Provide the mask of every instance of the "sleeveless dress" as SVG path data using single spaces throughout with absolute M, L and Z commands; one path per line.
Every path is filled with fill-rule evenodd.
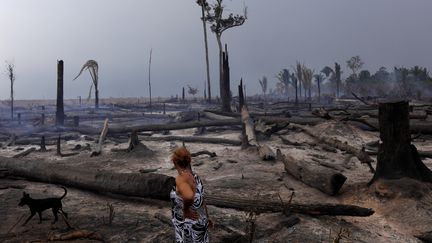
M 172 221 L 175 231 L 175 243 L 209 243 L 208 230 L 208 220 L 203 202 L 204 202 L 204 190 L 202 182 L 200 178 L 195 173 L 191 173 L 194 177 L 196 185 L 196 189 L 193 204 L 191 205 L 191 209 L 197 212 L 199 216 L 197 220 L 189 219 L 190 218 L 183 219 L 183 201 L 180 195 L 177 194 L 175 184 L 170 193 L 170 197 L 172 204 Z

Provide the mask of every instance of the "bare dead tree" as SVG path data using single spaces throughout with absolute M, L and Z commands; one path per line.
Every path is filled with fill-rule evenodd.
M 224 32 L 225 31 L 232 28 L 243 25 L 247 17 L 247 9 L 245 6 L 243 15 L 239 15 L 229 14 L 228 17 L 224 17 L 223 14 L 225 7 L 223 4 L 223 0 L 216 0 L 216 3 L 207 8 L 207 13 L 204 19 L 211 25 L 211 29 L 213 33 L 215 33 L 219 50 L 219 67 L 220 89 L 220 95 L 222 102 L 222 110 L 227 111 L 231 111 L 230 104 L 230 88 L 229 83 L 224 79 L 223 62 L 223 49 L 221 37 Z
M 336 61 L 335 66 L 335 74 L 336 90 L 336 97 L 339 98 L 340 94 L 341 78 L 341 68 L 340 63 L 339 65 Z
M 16 77 L 14 72 L 15 66 L 12 61 L 6 61 L 6 75 L 8 76 L 11 86 L 11 120 L 13 120 L 13 107 L 14 95 L 13 86 L 15 82 L 15 77 Z
M 149 87 L 149 98 L 150 102 L 149 104 L 151 109 L 152 103 L 151 87 L 151 67 L 152 53 L 152 49 L 150 50 L 149 63 L 148 77 Z
M 211 99 L 211 89 L 210 72 L 209 63 L 208 44 L 207 30 L 206 21 L 206 17 L 205 12 L 209 10 L 210 6 L 206 0 L 197 0 L 197 4 L 201 7 L 201 12 L 202 16 L 201 18 L 203 25 L 204 40 L 205 46 L 206 69 L 207 78 L 208 96 L 208 100 L 210 103 Z

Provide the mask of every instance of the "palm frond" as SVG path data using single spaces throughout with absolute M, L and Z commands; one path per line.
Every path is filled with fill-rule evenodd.
M 92 77 L 94 83 L 97 84 L 98 74 L 98 64 L 96 61 L 92 60 L 88 60 L 82 67 L 79 73 L 78 74 L 73 80 L 76 80 L 82 73 L 85 69 L 88 69 Z

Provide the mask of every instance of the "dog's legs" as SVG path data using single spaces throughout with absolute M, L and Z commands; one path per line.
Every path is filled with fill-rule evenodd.
M 43 223 L 42 222 L 42 219 L 41 212 L 38 212 L 39 218 L 39 224 Z
M 36 213 L 32 211 L 31 214 L 26 220 L 23 224 L 22 226 L 25 226 L 28 222 L 35 214 Z
M 54 224 L 57 222 L 58 218 L 58 213 L 59 209 L 57 208 L 52 208 L 52 211 L 55 218 L 53 222 L 51 223 Z
M 61 207 L 60 209 L 61 213 L 67 218 L 68 218 L 68 214 L 66 212 L 65 213 Z

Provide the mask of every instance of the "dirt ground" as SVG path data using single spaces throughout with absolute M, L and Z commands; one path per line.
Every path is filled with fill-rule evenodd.
M 228 195 L 240 195 L 256 198 L 282 199 L 288 201 L 292 192 L 296 192 L 292 202 L 305 203 L 334 203 L 351 204 L 374 209 L 375 213 L 369 217 L 346 217 L 297 215 L 301 222 L 290 228 L 283 225 L 288 217 L 281 213 L 264 213 L 252 217 L 246 212 L 209 206 L 209 213 L 216 225 L 210 232 L 211 242 L 248 242 L 250 220 L 255 221 L 254 242 L 334 242 L 339 233 L 342 242 L 421 242 L 414 236 L 432 230 L 432 185 L 405 179 L 394 181 L 381 181 L 369 187 L 367 185 L 372 176 L 367 166 L 342 151 L 328 152 L 317 146 L 304 145 L 300 146 L 284 145 L 276 135 L 262 142 L 299 160 L 307 160 L 317 157 L 337 166 L 348 179 L 337 196 L 329 196 L 298 181 L 285 172 L 282 162 L 260 160 L 256 152 L 251 150 L 243 150 L 235 146 L 193 143 L 185 144 L 192 153 L 205 149 L 216 153 L 217 157 L 211 158 L 205 155 L 194 158 L 192 163 L 194 171 L 202 177 L 206 191 L 221 192 Z M 63 200 L 63 208 L 69 215 L 70 224 L 76 229 L 87 230 L 101 235 L 106 242 L 171 242 L 173 238 L 173 230 L 170 221 L 170 203 L 153 200 L 139 200 L 133 201 L 68 187 L 68 194 Z M 25 226 L 20 226 L 30 213 L 28 207 L 19 207 L 18 203 L 24 191 L 36 198 L 41 198 L 62 195 L 63 191 L 58 185 L 28 181 L 18 178 L 2 178 L 0 182 L 0 242 L 43 242 L 48 240 L 50 236 L 67 232 L 67 227 L 61 218 L 56 224 L 52 225 L 53 215 L 49 210 L 43 213 L 44 220 L 40 225 L 36 216 Z M 108 137 L 101 156 L 90 157 L 91 151 L 82 149 L 79 155 L 68 157 L 58 157 L 54 146 L 48 146 L 49 152 L 33 152 L 25 158 L 34 161 L 42 160 L 88 168 L 93 168 L 125 173 L 136 172 L 142 169 L 157 169 L 156 173 L 177 176 L 170 159 L 171 150 L 182 143 L 176 142 L 142 142 L 155 153 L 131 153 L 111 152 L 112 148 L 127 147 L 127 144 L 112 140 Z M 313 128 L 317 134 L 327 134 L 360 148 L 363 144 L 380 139 L 377 132 L 367 132 L 343 123 L 327 122 Z M 96 142 L 80 139 L 62 143 L 62 152 L 71 152 L 77 144 L 94 147 Z M 209 132 L 200 136 L 239 139 L 239 131 L 224 131 L 219 133 Z M 311 141 L 310 137 L 301 132 L 289 130 L 284 136 L 296 142 Z M 431 138 L 422 137 L 413 142 L 419 150 L 432 150 Z M 31 146 L 12 146 L 0 150 L 0 156 L 10 157 L 18 152 L 17 147 L 26 148 Z M 172 135 L 189 136 L 195 133 L 196 129 L 171 131 Z M 112 205 L 115 213 L 112 223 L 108 222 L 109 213 L 107 205 Z M 424 159 L 426 165 L 432 169 L 432 159 Z M 87 238 L 74 242 L 94 242 Z

